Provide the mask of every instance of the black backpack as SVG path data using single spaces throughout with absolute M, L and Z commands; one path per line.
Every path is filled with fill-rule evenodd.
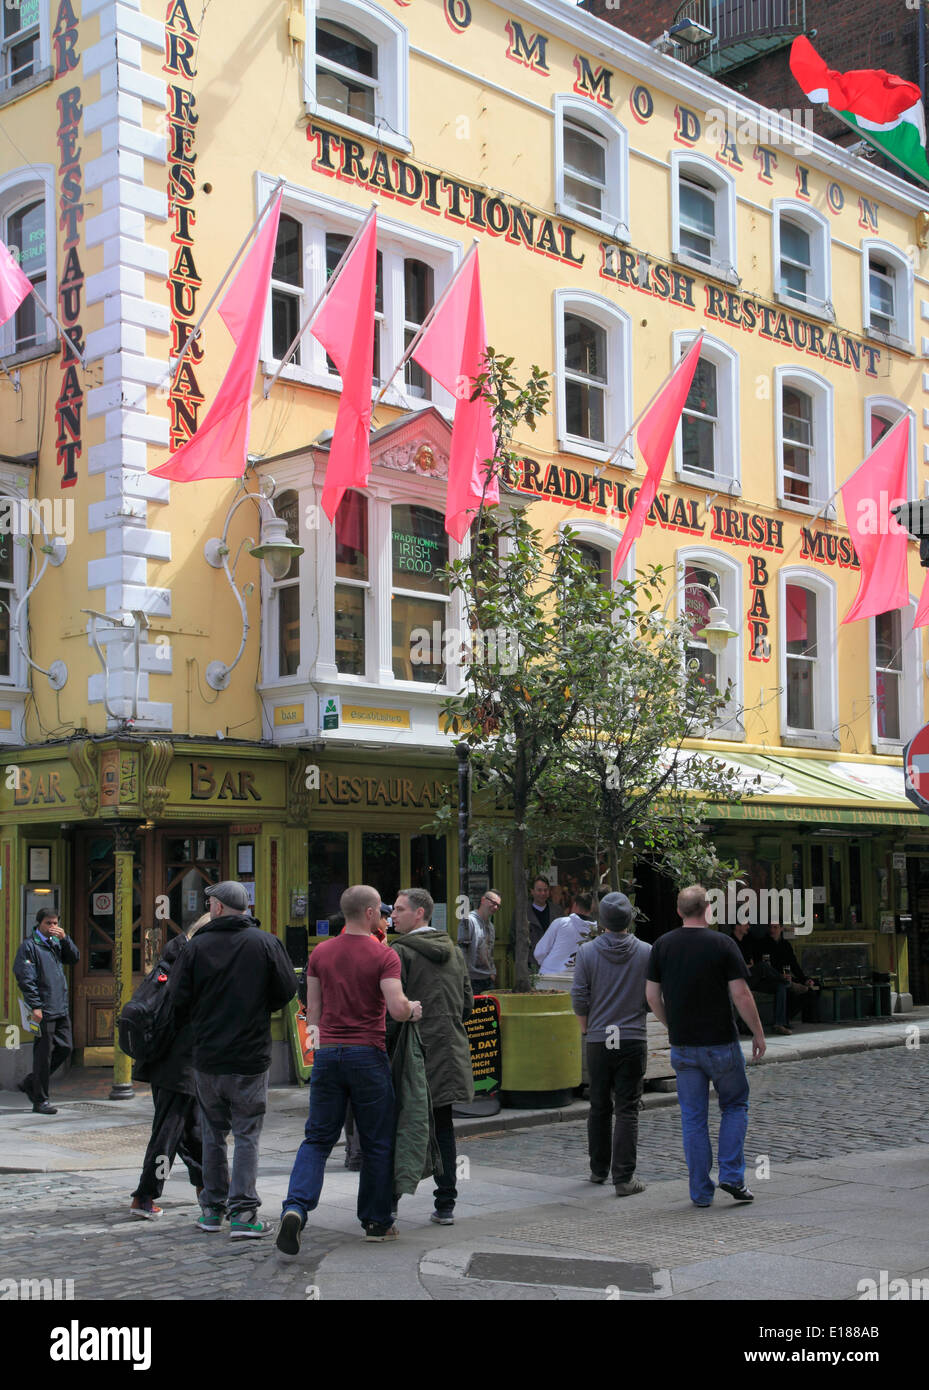
M 118 1018 L 117 1023 L 119 1048 L 136 1062 L 150 1063 L 159 1059 L 168 1051 L 174 1039 L 176 1031 L 173 1014 L 173 1004 L 167 985 L 170 966 L 162 959 L 140 984 Z

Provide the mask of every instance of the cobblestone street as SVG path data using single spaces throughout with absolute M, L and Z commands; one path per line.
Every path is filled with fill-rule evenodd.
M 502 1134 L 460 1137 L 458 1158 L 467 1160 L 453 1229 L 430 1227 L 431 1182 L 400 1204 L 400 1241 L 384 1246 L 363 1244 L 354 1213 L 358 1176 L 345 1172 L 339 1148 L 330 1162 L 322 1202 L 307 1228 L 300 1257 L 284 1261 L 271 1240 L 234 1243 L 196 1230 L 194 1195 L 179 1164 L 164 1191 L 164 1217 L 150 1224 L 129 1220 L 127 1205 L 139 1171 L 127 1147 L 125 1168 L 86 1172 L 4 1174 L 0 1180 L 0 1278 L 72 1279 L 75 1300 L 147 1299 L 294 1300 L 370 1297 L 436 1299 L 583 1296 L 467 1277 L 469 1250 L 556 1245 L 565 1259 L 577 1249 L 620 1260 L 635 1257 L 699 1271 L 706 1238 L 711 1253 L 754 1262 L 789 1298 L 797 1275 L 787 1269 L 798 1239 L 811 1266 L 816 1242 L 850 1251 L 856 1231 L 879 1241 L 870 1259 L 890 1266 L 894 1252 L 912 1273 L 929 1266 L 923 1203 L 907 1189 L 929 1186 L 929 1126 L 925 1108 L 927 1050 L 901 1047 L 751 1070 L 752 1097 L 747 1151 L 748 1174 L 758 1198 L 752 1209 L 734 1208 L 722 1196 L 712 1211 L 717 1233 L 704 1236 L 687 1201 L 677 1105 L 647 1109 L 640 1120 L 639 1174 L 652 1186 L 636 1203 L 616 1203 L 609 1191 L 588 1184 L 585 1122 L 554 1123 Z M 301 1127 L 298 1109 L 269 1117 L 260 1178 L 264 1217 L 275 1224 Z M 871 1267 L 856 1253 L 842 1269 L 841 1293 L 819 1292 L 815 1296 L 854 1296 L 853 1276 Z M 115 1151 L 124 1152 L 121 1137 L 139 1130 L 138 1121 L 110 1130 Z M 820 1282 L 834 1266 L 826 1249 L 815 1257 Z M 724 1297 L 729 1284 L 718 1282 L 690 1296 Z M 770 1158 L 770 1183 L 756 1175 L 756 1160 Z M 842 1204 L 853 1203 L 860 1213 L 852 1220 Z
M 748 1068 L 751 1091 L 746 1161 L 751 1168 L 756 1156 L 767 1155 L 772 1165 L 805 1159 L 827 1160 L 849 1154 L 914 1143 L 929 1143 L 929 1115 L 925 1101 L 929 1084 L 929 1050 L 898 1048 L 832 1058 L 811 1058 L 801 1066 Z M 587 1168 L 586 1122 L 577 1122 L 494 1136 L 471 1137 L 459 1147 L 473 1162 L 533 1172 L 585 1172 Z M 666 1108 L 648 1110 L 640 1117 L 637 1173 L 645 1182 L 687 1177 L 683 1157 L 679 1111 L 676 1103 Z M 719 1113 L 711 1095 L 711 1137 L 715 1148 Z

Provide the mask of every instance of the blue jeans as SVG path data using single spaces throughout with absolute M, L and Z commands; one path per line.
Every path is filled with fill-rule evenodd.
M 308 1116 L 304 1140 L 297 1153 L 282 1210 L 295 1209 L 301 1213 L 304 1225 L 308 1213 L 317 1207 L 323 1185 L 326 1163 L 343 1127 L 348 1100 L 351 1104 L 364 1162 L 359 1177 L 357 1215 L 363 1226 L 368 1224 L 391 1225 L 395 1102 L 387 1053 L 371 1045 L 352 1046 L 323 1046 L 316 1051 L 311 1079 Z
M 689 1173 L 690 1198 L 694 1202 L 705 1206 L 712 1201 L 715 1189 L 710 1176 L 712 1157 L 708 1125 L 709 1087 L 711 1079 L 716 1089 L 721 1116 L 718 1143 L 719 1181 L 740 1185 L 744 1180 L 744 1143 L 747 1127 L 749 1088 L 742 1051 L 738 1042 L 711 1046 L 671 1046 L 671 1063 L 677 1077 L 677 1091 L 681 1113 L 684 1151 Z

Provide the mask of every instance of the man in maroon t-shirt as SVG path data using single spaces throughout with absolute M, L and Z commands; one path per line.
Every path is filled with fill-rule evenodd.
M 397 1238 L 391 1218 L 394 1121 L 394 1095 L 385 1043 L 386 1010 L 396 1022 L 421 1019 L 421 1003 L 408 1000 L 400 982 L 400 958 L 370 933 L 380 918 L 381 894 L 372 887 L 361 885 L 347 888 L 339 903 L 346 922 L 339 936 L 314 948 L 307 967 L 307 1023 L 311 1038 L 318 1027 L 305 1138 L 295 1158 L 276 1244 L 284 1254 L 298 1254 L 301 1234 L 308 1213 L 316 1208 L 322 1189 L 326 1162 L 343 1127 L 347 1102 L 351 1102 L 364 1160 L 360 1176 L 357 1211 L 369 1242 Z

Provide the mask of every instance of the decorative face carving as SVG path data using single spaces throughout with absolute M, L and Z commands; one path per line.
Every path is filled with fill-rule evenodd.
M 427 443 L 423 443 L 417 450 L 414 456 L 413 460 L 417 468 L 425 472 L 435 472 L 437 465 L 434 453 L 432 447 Z

